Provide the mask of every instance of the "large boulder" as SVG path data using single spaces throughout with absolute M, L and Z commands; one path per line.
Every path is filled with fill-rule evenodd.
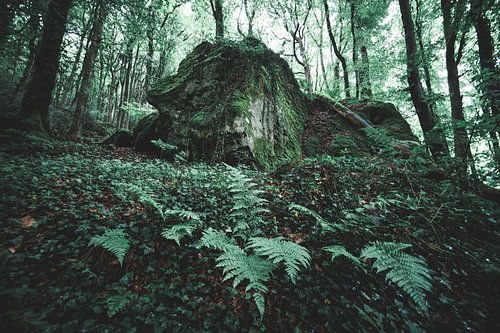
M 230 164 L 243 163 L 267 168 L 282 160 L 294 160 L 301 157 L 301 144 L 303 132 L 303 125 L 306 114 L 306 97 L 301 91 L 287 62 L 270 50 L 261 42 L 253 38 L 248 38 L 240 42 L 202 43 L 182 61 L 176 74 L 159 80 L 148 93 L 148 101 L 158 109 L 158 114 L 151 115 L 140 121 L 134 130 L 135 146 L 137 150 L 153 150 L 150 140 L 159 138 L 187 152 L 190 160 L 223 161 Z

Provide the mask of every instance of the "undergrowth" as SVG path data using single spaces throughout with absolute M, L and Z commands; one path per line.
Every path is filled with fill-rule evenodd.
M 110 150 L 91 145 L 78 145 L 41 138 L 18 137 L 4 142 L 0 150 L 1 211 L 0 262 L 0 319 L 2 331 L 245 331 L 253 329 L 275 331 L 414 331 L 494 331 L 499 328 L 494 316 L 498 303 L 498 267 L 498 207 L 471 194 L 459 195 L 451 181 L 431 181 L 428 177 L 430 167 L 418 158 L 403 158 L 379 150 L 372 157 L 320 156 L 267 173 L 223 165 L 185 164 L 181 159 L 169 163 L 164 160 L 150 159 L 125 149 Z

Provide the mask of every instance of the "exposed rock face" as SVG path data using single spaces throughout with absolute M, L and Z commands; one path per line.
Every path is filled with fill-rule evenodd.
M 133 147 L 134 143 L 134 139 L 132 134 L 129 130 L 121 129 L 120 129 L 113 134 L 101 143 L 104 144 L 112 144 L 118 147 Z
M 392 103 L 389 103 L 377 101 L 372 101 L 364 103 L 351 105 L 347 106 L 353 111 L 357 113 L 373 124 L 376 128 L 382 128 L 387 131 L 388 134 L 396 139 L 403 140 L 414 141 L 418 142 L 418 138 L 413 134 L 409 125 Z
M 287 63 L 258 40 L 252 38 L 236 43 L 222 43 L 214 44 L 207 42 L 201 44 L 181 62 L 177 74 L 159 80 L 148 93 L 148 101 L 159 110 L 159 115 L 151 115 L 140 121 L 134 130 L 135 146 L 136 150 L 151 150 L 150 140 L 160 138 L 166 142 L 177 146 L 182 150 L 187 151 L 191 160 L 222 161 L 231 164 L 244 163 L 267 168 L 284 159 L 297 159 L 301 157 L 301 144 L 306 107 L 306 100 L 297 83 Z

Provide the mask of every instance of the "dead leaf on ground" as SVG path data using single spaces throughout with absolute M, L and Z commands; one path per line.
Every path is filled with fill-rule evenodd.
M 22 218 L 21 219 L 21 227 L 27 229 L 32 227 L 35 221 L 35 220 L 32 216 L 28 215 Z

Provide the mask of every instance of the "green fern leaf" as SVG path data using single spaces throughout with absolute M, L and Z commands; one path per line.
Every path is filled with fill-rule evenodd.
M 330 223 L 325 220 L 318 214 L 316 212 L 305 207 L 294 203 L 293 203 L 289 205 L 289 209 L 294 211 L 308 215 L 314 218 L 316 221 L 320 226 L 322 230 L 327 231 L 333 231 L 334 226 L 338 226 Z
M 99 236 L 94 236 L 90 241 L 89 245 L 96 246 L 100 246 L 107 250 L 116 256 L 121 266 L 125 256 L 130 246 L 130 243 L 125 232 L 120 229 L 107 229 L 103 235 Z
M 109 318 L 113 317 L 117 313 L 122 311 L 128 304 L 133 296 L 132 292 L 127 290 L 124 288 L 120 288 L 118 294 L 107 297 L 105 301 L 105 305 L 107 309 L 107 313 Z
M 218 250 L 235 252 L 239 251 L 243 252 L 239 246 L 223 232 L 210 228 L 204 231 L 203 230 L 203 235 L 200 241 L 200 245 L 210 248 Z
M 323 247 L 323 251 L 324 250 L 331 253 L 332 257 L 331 258 L 332 261 L 336 258 L 340 256 L 344 256 L 361 266 L 364 264 L 358 258 L 346 250 L 344 246 L 337 245 L 333 245 L 331 246 Z
M 284 262 L 286 272 L 294 284 L 296 280 L 301 267 L 308 267 L 310 263 L 311 259 L 310 255 L 307 249 L 295 243 L 286 240 L 282 237 L 271 239 L 260 237 L 250 238 L 247 248 L 253 249 L 257 255 L 268 257 L 275 263 Z
M 186 236 L 192 236 L 193 231 L 197 229 L 197 225 L 193 223 L 185 223 L 181 224 L 175 225 L 165 229 L 161 234 L 162 236 L 168 240 L 174 240 L 180 247 L 180 241 Z
M 265 309 L 265 302 L 264 295 L 268 290 L 264 283 L 269 280 L 274 265 L 270 262 L 261 258 L 257 255 L 247 256 L 239 247 L 237 251 L 231 250 L 227 251 L 216 259 L 218 263 L 216 266 L 223 269 L 224 277 L 223 281 L 233 279 L 233 287 L 235 288 L 244 281 L 249 281 L 244 292 L 252 292 L 252 296 L 254 300 L 261 317 L 264 315 Z
M 375 242 L 366 246 L 361 253 L 361 258 L 371 259 L 375 259 L 373 266 L 378 273 L 387 271 L 385 279 L 393 282 L 412 298 L 422 312 L 427 313 L 428 310 L 424 293 L 432 290 L 431 278 L 431 273 L 425 261 L 421 258 L 416 257 L 403 252 L 402 250 L 409 248 L 410 244 L 387 242 Z

